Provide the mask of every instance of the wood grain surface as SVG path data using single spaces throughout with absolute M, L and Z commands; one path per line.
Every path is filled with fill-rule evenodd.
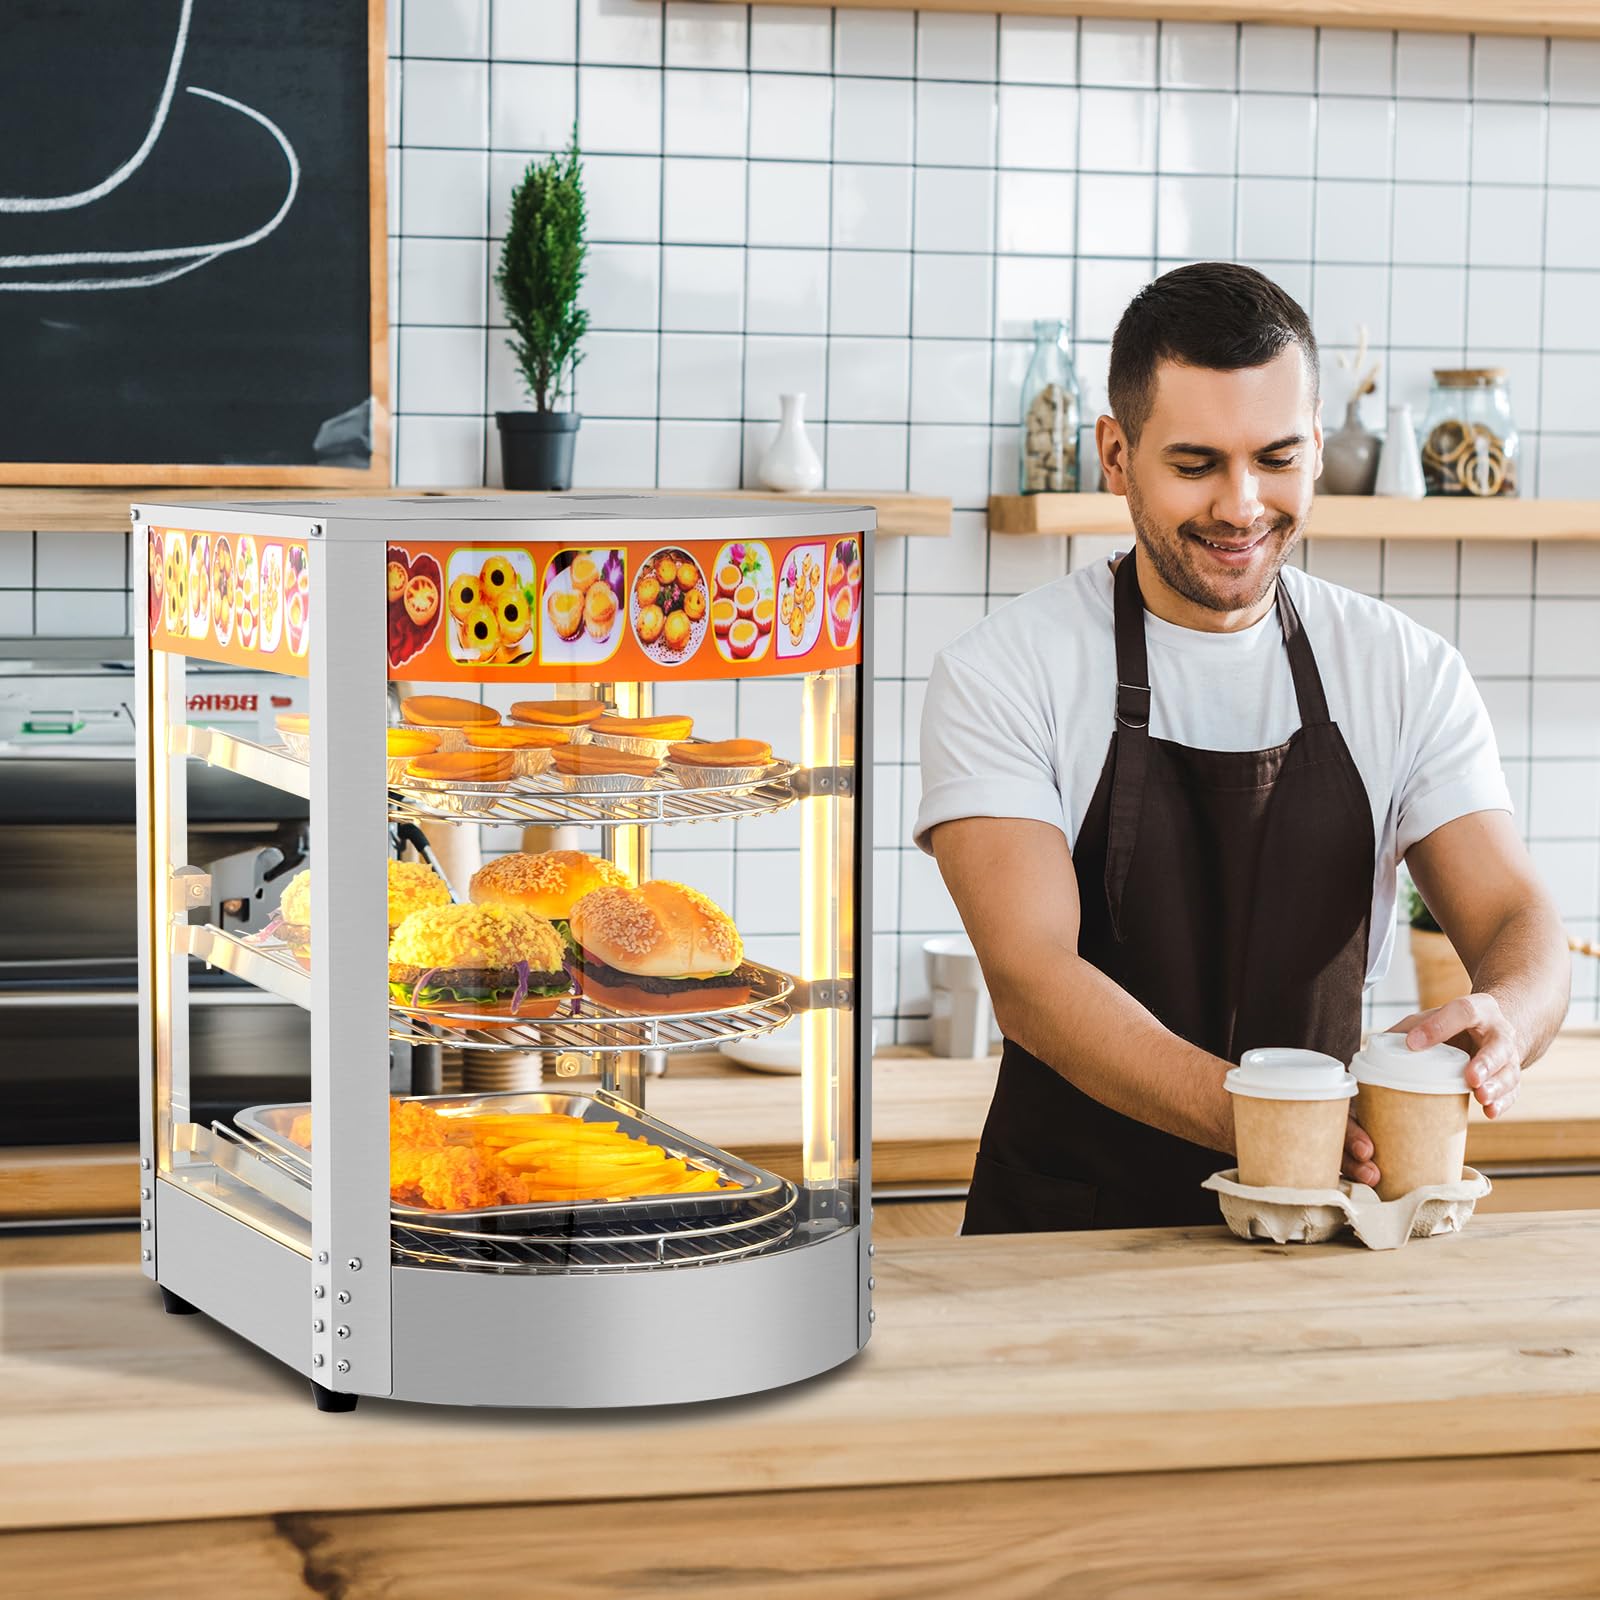
M 311 1407 L 305 1381 L 206 1319 L 164 1317 L 153 1289 L 132 1270 L 84 1266 L 0 1271 L 0 1526 L 17 1528 L 451 1505 L 547 1503 L 705 1495 L 1156 1472 L 1600 1450 L 1600 1215 L 1578 1212 L 1475 1218 L 1464 1233 L 1377 1254 L 1352 1245 L 1301 1248 L 1243 1244 L 1220 1229 L 884 1241 L 876 1260 L 878 1321 L 868 1350 L 836 1373 L 771 1394 L 711 1405 L 599 1415 L 448 1410 L 364 1399 L 353 1416 L 325 1417 Z
M 338 1600 L 625 1600 L 691 1593 L 698 1600 L 965 1600 L 972 1596 L 1060 1596 L 1067 1600 L 1273 1600 L 1355 1594 L 1483 1600 L 1591 1600 L 1600 1589 L 1600 1457 L 1580 1453 L 1435 1461 L 803 1491 L 560 1506 L 486 1506 L 393 1513 L 298 1514 L 136 1527 L 109 1527 L 0 1534 L 0 1565 L 19 1594 L 62 1600 L 163 1600 L 224 1585 L 229 1600 L 338 1596 Z
M 876 1056 L 873 1069 L 873 1185 L 966 1186 L 998 1069 L 998 1059 L 939 1059 L 913 1047 L 890 1047 Z M 667 1076 L 648 1082 L 647 1105 L 659 1117 L 787 1177 L 799 1176 L 800 1079 L 734 1069 L 717 1054 L 675 1060 Z M 1582 1163 L 1600 1166 L 1600 1030 L 1577 1030 L 1559 1035 L 1546 1057 L 1527 1073 L 1513 1115 L 1492 1123 L 1475 1111 L 1469 1130 L 1468 1161 L 1477 1166 Z M 0 1148 L 0 1218 L 134 1214 L 137 1209 L 135 1152 L 130 1146 Z M 1583 1186 L 1552 1192 L 1539 1209 L 1559 1209 L 1591 1203 Z
M 434 496 L 451 497 L 493 497 L 509 492 L 493 486 L 446 488 L 390 487 L 369 483 L 360 488 L 321 487 L 313 498 L 300 489 L 275 487 L 290 480 L 261 471 L 251 485 L 241 483 L 225 488 L 206 488 L 204 476 L 182 481 L 181 491 L 168 487 L 97 488 L 89 487 L 37 487 L 0 489 L 0 531 L 43 531 L 126 532 L 131 504 L 138 501 L 287 500 Z M 872 505 L 877 511 L 880 535 L 943 537 L 951 532 L 952 501 L 946 497 L 897 491 L 839 490 L 796 495 L 762 490 L 679 490 L 653 489 L 615 490 L 617 494 L 681 495 L 690 493 L 717 497 L 819 504 Z M 338 469 L 321 469 L 329 475 L 325 482 L 336 484 Z M 346 472 L 343 483 L 355 482 L 355 473 Z
M 1484 0 L 839 0 L 846 10 L 863 7 L 951 12 L 973 12 L 1177 22 L 1245 22 L 1284 26 L 1503 34 L 1545 34 L 1580 37 L 1600 36 L 1600 8 L 1591 0 L 1545 0 L 1535 11 L 1525 13 Z M 759 4 L 779 4 L 786 0 L 755 0 Z
M 1600 501 L 1503 498 L 1475 500 L 1439 497 L 1413 501 L 1382 497 L 1325 495 L 1317 497 L 1305 534 L 1307 538 L 1390 538 L 1460 540 L 1489 539 L 1600 539 Z M 988 524 L 991 532 L 1014 535 L 1132 535 L 1125 498 L 1110 494 L 1044 494 L 993 496 L 988 501 Z M 1168 17 L 1167 0 L 1156 0 Z M 1324 0 L 1310 0 L 1320 8 Z

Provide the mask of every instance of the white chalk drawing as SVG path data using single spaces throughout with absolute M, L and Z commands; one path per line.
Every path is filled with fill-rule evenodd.
M 282 150 L 288 170 L 288 189 L 275 215 L 260 227 L 235 239 L 203 244 L 139 250 L 89 251 L 0 255 L 0 291 L 63 292 L 142 288 L 164 283 L 199 269 L 226 254 L 249 248 L 275 232 L 294 204 L 300 183 L 300 163 L 291 143 L 274 121 L 253 108 L 215 91 L 187 85 L 184 91 L 224 106 L 263 126 Z M 146 162 L 167 122 L 187 43 L 194 0 L 184 0 L 174 47 L 159 103 L 139 148 L 120 166 L 93 187 L 63 196 L 0 196 L 0 215 L 60 212 L 88 206 L 121 186 Z M 92 276 L 10 279 L 4 274 L 48 268 L 112 267 L 157 262 L 180 262 L 175 266 L 131 276 Z

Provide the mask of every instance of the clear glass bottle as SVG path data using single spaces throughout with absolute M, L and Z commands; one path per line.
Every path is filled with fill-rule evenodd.
M 1436 369 L 1422 433 L 1421 459 L 1427 495 L 1515 496 L 1518 492 L 1519 439 L 1511 408 L 1505 368 Z
M 1041 319 L 1034 322 L 1035 344 L 1022 389 L 1020 475 L 1020 493 L 1075 492 L 1079 487 L 1078 436 L 1080 417 L 1080 393 L 1070 346 L 1070 323 L 1064 319 Z

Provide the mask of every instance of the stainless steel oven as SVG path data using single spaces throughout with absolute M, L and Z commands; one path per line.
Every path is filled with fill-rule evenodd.
M 0 1145 L 135 1142 L 138 1132 L 136 877 L 131 641 L 26 641 L 0 646 L 12 656 L 0 659 L 0 1106 Z M 211 869 L 215 900 L 209 915 L 244 932 L 263 925 L 276 907 L 282 886 L 306 861 L 306 803 L 216 768 L 192 764 L 189 796 L 197 865 Z M 303 1096 L 309 1080 L 308 1029 L 304 1011 L 195 961 L 192 1042 L 197 1115 L 229 1115 L 240 1106 Z M 197 676 L 198 713 L 213 723 L 226 705 L 243 721 L 271 719 L 270 690 L 232 673 Z

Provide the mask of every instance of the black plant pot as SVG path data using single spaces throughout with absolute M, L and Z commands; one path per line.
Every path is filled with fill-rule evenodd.
M 581 416 L 574 412 L 500 411 L 495 413 L 502 446 L 503 483 L 507 489 L 545 491 L 570 489 L 574 449 Z

